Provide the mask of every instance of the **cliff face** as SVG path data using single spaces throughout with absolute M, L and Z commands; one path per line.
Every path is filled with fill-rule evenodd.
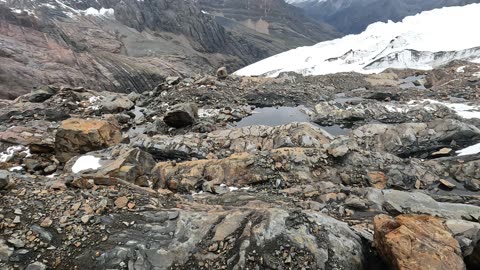
M 245 26 L 237 28 L 227 27 L 201 8 L 199 1 L 155 0 L 138 1 L 134 0 L 28 0 L 24 1 L 10 0 L 0 0 L 0 98 L 12 98 L 29 91 L 34 87 L 46 84 L 68 84 L 76 86 L 87 86 L 92 89 L 122 92 L 141 92 L 153 89 L 164 76 L 211 72 L 220 66 L 225 65 L 232 71 L 239 68 L 289 48 L 284 40 L 294 40 L 293 45 L 305 45 L 318 40 L 333 37 L 335 34 L 311 34 L 323 29 L 307 24 L 301 38 L 294 37 L 298 30 L 272 35 L 259 34 Z M 244 14 L 242 21 L 258 21 L 260 9 Z M 268 14 L 284 14 L 285 7 L 272 5 Z M 298 9 L 288 17 L 295 18 L 300 22 L 303 18 Z M 271 33 L 284 32 L 283 26 L 278 27 L 273 23 Z M 236 7 L 231 5 L 233 14 Z M 273 10 L 283 8 L 280 12 Z
M 282 0 L 262 0 L 258 1 L 248 0 L 199 0 L 199 4 L 204 11 L 215 18 L 216 21 L 232 32 L 248 36 L 249 40 L 261 45 L 269 52 L 277 53 L 300 46 L 311 45 L 322 41 L 339 37 L 339 35 L 334 28 L 329 25 L 313 20 L 305 15 L 304 11 L 286 3 Z

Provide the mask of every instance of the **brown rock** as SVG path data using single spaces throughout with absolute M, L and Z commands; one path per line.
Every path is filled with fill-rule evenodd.
M 121 131 L 117 124 L 111 121 L 109 122 L 101 120 L 88 120 L 73 118 L 63 121 L 56 134 L 55 145 L 56 154 L 58 159 L 63 162 L 67 161 L 76 154 L 81 154 L 115 145 L 121 142 L 122 138 Z
M 449 189 L 453 189 L 457 186 L 456 185 L 452 183 L 447 180 L 443 179 L 440 179 L 439 181 L 441 185 Z
M 367 175 L 369 181 L 372 186 L 378 189 L 383 189 L 387 186 L 386 185 L 388 179 L 386 175 L 382 172 L 376 171 L 372 171 L 374 172 L 368 172 Z
M 384 215 L 379 215 L 374 218 L 374 241 L 376 248 L 380 255 L 393 269 L 424 270 L 464 270 L 466 267 L 463 261 L 459 244 L 452 236 L 445 226 L 443 220 L 435 217 L 422 215 L 401 215 L 394 218 Z
M 117 198 L 114 203 L 117 208 L 122 208 L 126 207 L 129 201 L 129 199 L 127 197 L 123 196 L 118 198 Z

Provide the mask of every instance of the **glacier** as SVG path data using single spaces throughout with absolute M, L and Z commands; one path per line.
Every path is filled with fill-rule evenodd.
M 350 35 L 334 40 L 319 43 L 312 46 L 301 47 L 278 54 L 248 66 L 235 72 L 236 75 L 245 76 L 262 76 L 273 77 L 277 76 L 282 72 L 294 72 L 306 75 L 318 75 L 344 72 L 377 73 L 389 68 L 409 68 L 427 70 L 447 63 L 453 60 L 463 60 L 475 62 L 480 62 L 480 37 L 477 33 L 477 29 L 480 24 L 480 4 L 471 4 L 460 7 L 447 7 L 424 12 L 404 18 L 401 22 L 379 22 L 372 24 L 362 33 L 355 35 Z

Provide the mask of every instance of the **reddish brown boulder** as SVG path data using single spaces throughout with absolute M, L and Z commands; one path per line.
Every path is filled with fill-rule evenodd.
M 122 136 L 119 126 L 111 121 L 109 122 L 101 120 L 88 120 L 73 118 L 63 121 L 56 134 L 55 143 L 55 147 L 57 158 L 61 161 L 65 162 L 77 154 L 81 154 L 101 149 L 115 145 L 121 142 Z
M 466 269 L 459 244 L 447 229 L 444 224 L 444 220 L 435 217 L 422 215 L 401 215 L 394 218 L 384 215 L 379 215 L 374 218 L 374 241 L 376 248 L 380 255 L 393 269 L 404 270 L 461 270 Z

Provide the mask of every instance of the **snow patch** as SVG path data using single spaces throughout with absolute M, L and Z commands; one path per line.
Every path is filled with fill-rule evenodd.
M 456 151 L 456 152 L 458 155 L 459 156 L 463 156 L 476 154 L 480 153 L 480 143 L 468 147 L 461 150 Z
M 25 169 L 21 166 L 17 166 L 10 168 L 9 171 L 12 172 L 20 172 L 24 170 Z
M 464 70 L 466 66 L 461 66 L 457 68 L 456 71 L 458 73 L 464 73 L 465 71 Z
M 207 12 L 208 11 L 201 10 L 201 13 L 207 15 L 211 14 Z
M 81 12 L 85 15 L 96 16 L 113 16 L 114 14 L 114 9 L 110 8 L 107 9 L 102 7 L 100 10 L 91 7 Z
M 29 148 L 21 145 L 17 145 L 19 146 L 14 146 L 8 147 L 5 151 L 0 153 L 0 162 L 7 162 L 11 160 L 17 153 L 24 153 L 26 157 L 30 157 L 31 155 Z
M 89 170 L 95 170 L 101 167 L 100 161 L 101 159 L 90 155 L 86 155 L 78 158 L 74 165 L 72 167 L 72 172 L 74 173 L 78 173 L 82 171 Z
M 480 25 L 480 4 L 472 4 L 461 7 L 448 7 L 425 12 L 404 18 L 401 22 L 379 22 L 372 24 L 363 32 L 357 35 L 349 35 L 339 39 L 319 43 L 313 46 L 301 47 L 273 56 L 239 70 L 235 74 L 245 76 L 260 75 L 274 77 L 283 72 L 293 71 L 305 75 L 317 75 L 344 72 L 375 73 L 380 72 L 388 68 L 412 68 L 428 70 L 456 59 L 471 60 L 480 60 L 480 35 L 475 35 L 476 25 Z

